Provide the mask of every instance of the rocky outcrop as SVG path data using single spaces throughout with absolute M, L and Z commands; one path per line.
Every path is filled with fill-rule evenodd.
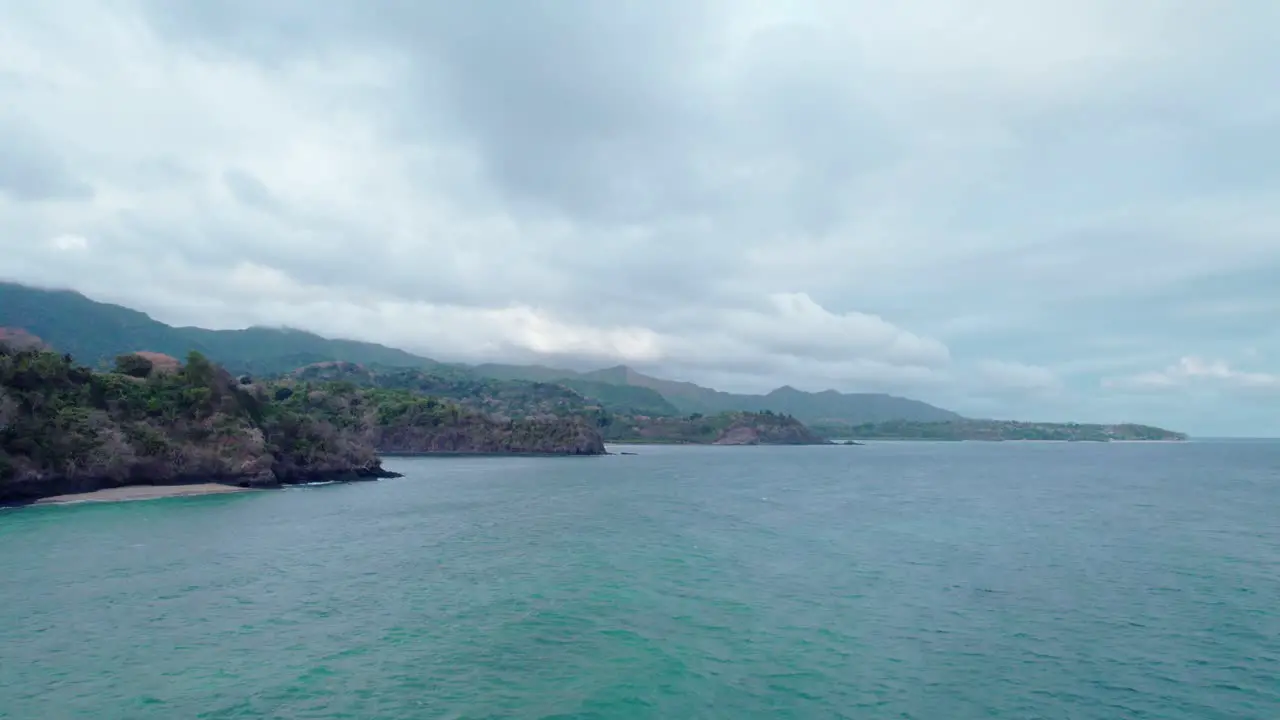
M 53 495 L 75 494 L 130 485 L 178 485 L 216 482 L 244 487 L 263 487 L 328 480 L 351 480 L 389 476 L 378 456 L 379 450 L 401 453 L 513 453 L 579 455 L 605 454 L 600 432 L 582 418 L 550 416 L 518 419 L 501 419 L 406 390 L 353 387 L 352 383 L 256 382 L 248 376 L 237 379 L 195 352 L 176 368 L 163 355 L 136 353 L 117 357 L 115 372 L 96 372 L 75 365 L 67 355 L 0 346 L 0 504 L 22 503 Z
M 21 328 L 11 327 L 0 327 L 0 344 L 5 346 L 15 351 L 26 350 L 48 350 L 47 346 L 42 339 Z
M 828 440 L 820 437 L 802 423 L 788 416 L 772 414 L 744 414 L 722 430 L 719 437 L 712 443 L 718 445 L 810 445 L 831 444 Z
M 151 373 L 145 378 L 123 373 L 98 373 L 74 365 L 65 355 L 0 346 L 0 504 L 25 503 L 49 496 L 88 492 L 130 485 L 183 485 L 215 482 L 246 487 L 264 487 L 324 480 L 375 478 L 389 475 L 362 429 L 323 413 L 299 413 L 273 406 L 264 390 L 247 390 L 220 368 L 195 354 L 178 371 Z M 141 370 L 131 362 L 123 362 L 131 370 Z
M 151 363 L 151 372 L 158 373 L 174 373 L 181 369 L 182 363 L 176 358 L 162 353 L 147 351 L 138 351 L 133 354 Z

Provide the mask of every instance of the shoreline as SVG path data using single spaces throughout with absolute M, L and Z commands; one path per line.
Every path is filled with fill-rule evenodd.
M 213 479 L 208 476 L 178 476 L 153 484 L 144 482 L 121 485 L 110 479 L 85 478 L 77 482 L 62 482 L 63 479 L 55 478 L 44 486 L 23 488 L 23 492 L 12 492 L 7 496 L 0 492 L 0 507 L 20 507 L 38 505 L 147 500 L 174 497 L 200 496 L 272 489 L 290 486 L 335 482 L 365 482 L 385 478 L 402 477 L 399 473 L 382 468 L 379 462 L 376 466 L 354 468 L 345 470 L 297 471 L 287 474 L 283 481 L 274 471 L 254 475 L 238 475 Z M 60 490 L 81 490 L 81 492 L 56 492 Z M 4 484 L 0 484 L 0 491 L 5 490 Z
M 187 485 L 135 485 L 107 488 L 89 492 L 58 495 L 41 498 L 29 504 L 33 506 L 46 505 L 69 505 L 86 503 L 136 501 L 178 497 L 190 497 L 234 493 L 256 492 L 256 489 L 216 483 L 203 483 Z

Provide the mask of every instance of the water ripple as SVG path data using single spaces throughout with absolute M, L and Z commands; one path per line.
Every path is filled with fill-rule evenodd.
M 592 459 L 468 458 L 397 460 L 404 478 L 371 484 L 317 486 L 281 492 L 128 504 L 35 508 L 0 515 L 0 718 L 647 718 L 1015 718 L 1203 720 L 1280 717 L 1280 479 L 1280 445 L 872 445 L 855 448 L 643 448 L 640 455 Z

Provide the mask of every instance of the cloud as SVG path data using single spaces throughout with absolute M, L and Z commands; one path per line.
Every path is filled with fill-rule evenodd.
M 258 178 L 247 172 L 232 168 L 224 171 L 222 178 L 228 190 L 235 199 L 244 205 L 268 212 L 276 213 L 281 211 L 280 203 L 269 189 Z
M 73 173 L 62 156 L 44 140 L 23 125 L 0 114 L 0 192 L 19 202 L 64 201 L 86 200 L 93 196 L 93 188 Z
M 70 234 L 63 234 L 55 237 L 49 240 L 49 246 L 54 249 L 60 252 L 74 252 L 87 250 L 89 246 L 88 240 L 82 236 Z
M 1104 379 L 1104 384 L 1109 387 L 1139 390 L 1173 390 L 1201 385 L 1240 390 L 1280 390 L 1280 374 L 1246 371 L 1234 369 L 1224 360 L 1212 360 L 1188 355 L 1162 370 L 1115 378 Z
M 0 5 L 0 208 L 0 273 L 16 279 L 66 285 L 147 310 L 171 322 L 219 326 L 281 323 L 401 345 L 438 357 L 531 360 L 586 366 L 627 362 L 686 379 L 756 392 L 787 383 L 808 389 L 885 389 L 995 415 L 1068 413 L 1080 419 L 1158 411 L 1171 425 L 1232 414 L 1150 407 L 1102 381 L 1189 346 L 1226 358 L 1255 347 L 1259 364 L 1280 360 L 1280 337 L 1259 309 L 1279 303 L 1280 99 L 1257 93 L 1280 54 L 1267 29 L 1280 22 L 1280 8 L 1261 3 L 1227 10 L 1203 0 L 1117 4 L 1100 0 L 989 1 L 970 6 L 927 0 L 905 9 L 872 0 L 751 3 L 699 0 L 593 6 L 540 0 L 512 5 L 449 2 L 70 0 Z M 48 238 L 88 238 L 75 252 L 56 252 Z
M 992 360 L 983 360 L 976 365 L 975 374 L 978 380 L 978 387 L 990 393 L 1021 393 L 1030 394 L 1059 392 L 1063 387 L 1062 379 L 1050 368 L 1008 361 Z
M 768 297 L 770 308 L 766 311 L 732 311 L 726 314 L 722 327 L 756 344 L 759 348 L 797 356 L 833 359 L 861 357 L 898 364 L 934 367 L 945 365 L 950 358 L 946 347 L 936 340 L 920 337 L 897 327 L 877 316 L 858 312 L 832 313 L 815 302 L 806 293 L 774 293 Z

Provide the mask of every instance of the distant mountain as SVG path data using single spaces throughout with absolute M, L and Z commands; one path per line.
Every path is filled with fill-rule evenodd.
M 0 281 L 0 329 L 36 336 L 59 352 L 70 353 L 78 362 L 97 367 L 110 366 L 119 355 L 148 350 L 182 359 L 194 349 L 233 372 L 260 375 L 283 374 L 315 363 L 346 362 L 385 368 L 420 368 L 438 376 L 456 378 L 476 377 L 560 384 L 596 402 L 611 413 L 668 417 L 680 415 L 770 411 L 790 415 L 806 423 L 825 422 L 857 424 L 895 420 L 938 423 L 961 418 L 957 414 L 915 400 L 875 393 L 844 394 L 833 391 L 806 393 L 787 386 L 763 395 L 725 393 L 691 383 L 651 377 L 623 365 L 584 373 L 538 365 L 489 364 L 470 366 L 447 364 L 380 344 L 327 338 L 296 329 L 256 327 L 239 330 L 213 330 L 191 327 L 172 327 L 133 309 L 94 301 L 74 291 L 43 289 Z
M 582 381 L 623 387 L 646 388 L 657 393 L 683 414 L 768 411 L 790 415 L 806 423 L 825 422 L 853 425 L 898 420 L 918 422 L 947 422 L 961 419 L 960 415 L 919 401 L 880 393 L 840 393 L 833 390 L 811 393 L 784 386 L 764 395 L 727 393 L 686 382 L 667 380 L 646 375 L 624 365 L 583 373 L 540 366 L 480 365 L 473 368 L 476 372 L 503 379 L 542 381 Z
M 73 291 L 42 289 L 0 281 L 0 326 L 33 334 L 61 352 L 73 354 L 77 361 L 90 366 L 110 365 L 116 356 L 141 350 L 157 352 L 182 358 L 195 349 L 232 371 L 265 374 L 282 373 L 312 363 L 337 360 L 402 367 L 433 367 L 441 365 L 433 360 L 374 343 L 329 339 L 301 330 L 256 327 L 240 330 L 214 330 L 166 325 L 141 312 L 113 304 L 97 302 Z
M 536 382 L 550 382 L 570 378 L 578 378 L 581 374 L 574 371 L 540 365 L 516 365 L 491 363 L 467 366 L 470 370 L 481 376 L 502 380 L 520 380 Z
M 597 373 L 583 373 L 540 365 L 491 364 L 466 366 L 473 374 L 498 380 L 560 384 L 598 402 L 603 407 L 611 411 L 632 415 L 673 416 L 682 414 L 682 410 L 657 390 L 641 385 L 596 378 Z
M 947 422 L 962 419 L 959 414 L 916 400 L 887 394 L 873 393 L 842 394 L 832 389 L 812 394 L 785 385 L 762 397 L 766 409 L 789 414 L 808 422 L 836 421 L 854 424 L 892 420 L 905 420 L 917 422 Z
M 679 415 L 681 411 L 658 392 L 649 388 L 638 386 L 612 384 L 576 378 L 562 378 L 553 381 L 597 402 L 603 407 L 611 411 L 631 415 L 642 415 L 664 417 Z

